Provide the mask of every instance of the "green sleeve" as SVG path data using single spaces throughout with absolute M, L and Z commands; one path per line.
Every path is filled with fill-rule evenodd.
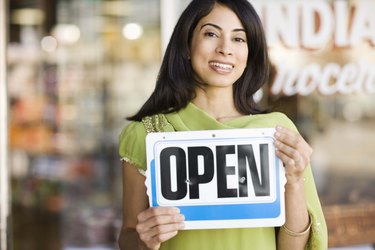
M 324 250 L 328 249 L 328 236 L 326 224 L 324 216 L 318 195 L 311 166 L 309 165 L 306 169 L 304 174 L 305 180 L 305 190 L 307 205 L 312 222 L 309 240 L 305 249 L 308 250 Z M 281 113 L 274 114 L 279 117 L 275 120 L 277 120 L 277 124 L 288 128 L 294 131 L 298 132 L 297 128 L 293 123 L 288 117 Z
M 127 126 L 123 129 L 119 136 L 119 154 L 122 160 L 128 161 L 136 166 L 140 170 L 145 171 L 147 166 L 146 161 L 146 150 L 145 139 L 147 134 L 144 126 L 142 122 L 132 122 Z
M 310 166 L 305 171 L 304 176 L 305 174 L 305 190 L 307 202 L 307 205 L 312 223 L 309 240 L 307 246 L 304 248 L 307 250 L 324 250 L 328 249 L 328 237 L 326 224 L 324 216 L 322 209 L 317 192 L 312 171 Z

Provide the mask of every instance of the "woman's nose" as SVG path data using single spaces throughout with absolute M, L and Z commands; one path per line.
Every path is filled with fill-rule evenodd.
M 231 41 L 223 40 L 225 39 L 221 40 L 217 46 L 216 51 L 216 52 L 221 54 L 224 55 L 232 55 L 233 52 L 232 49 L 230 42 Z

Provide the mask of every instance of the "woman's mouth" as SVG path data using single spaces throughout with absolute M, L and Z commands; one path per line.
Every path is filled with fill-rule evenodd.
M 218 62 L 210 62 L 209 64 L 211 68 L 213 68 L 215 71 L 220 72 L 226 73 L 231 72 L 231 70 L 235 67 L 233 66 L 235 65 L 226 63 Z

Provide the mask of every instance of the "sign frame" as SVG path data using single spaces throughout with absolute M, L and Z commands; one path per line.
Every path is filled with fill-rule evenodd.
M 150 207 L 159 206 L 171 206 L 178 207 L 180 211 L 185 217 L 185 229 L 208 229 L 233 228 L 271 227 L 284 225 L 285 221 L 285 205 L 284 188 L 286 181 L 284 168 L 282 163 L 275 153 L 274 138 L 275 128 L 246 128 L 244 129 L 206 130 L 196 131 L 164 132 L 149 133 L 146 138 L 147 165 L 146 178 L 146 184 Z M 207 204 L 198 201 L 196 205 L 194 201 L 187 199 L 184 201 L 166 201 L 162 196 L 160 191 L 161 187 L 160 178 L 160 151 L 169 146 L 176 146 L 187 149 L 187 145 L 210 145 L 212 146 L 226 144 L 241 144 L 245 143 L 257 146 L 262 142 L 266 142 L 268 146 L 269 162 L 273 163 L 269 165 L 270 175 L 275 177 L 270 182 L 271 191 L 270 199 L 259 199 L 252 197 L 253 200 L 247 197 L 242 200 L 239 198 L 228 199 L 222 204 L 208 201 Z

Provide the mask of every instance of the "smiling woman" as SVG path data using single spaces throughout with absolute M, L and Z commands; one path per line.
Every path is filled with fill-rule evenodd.
M 251 248 L 256 249 L 327 249 L 327 237 L 325 221 L 317 194 L 310 166 L 311 148 L 301 136 L 292 122 L 282 113 L 267 113 L 255 103 L 253 95 L 267 82 L 269 71 L 267 45 L 260 20 L 251 4 L 246 0 L 233 1 L 229 0 L 193 0 L 184 11 L 177 23 L 165 53 L 153 93 L 137 113 L 127 119 L 134 121 L 121 132 L 119 150 L 123 168 L 123 224 L 119 240 L 120 249 L 178 249 L 182 250 L 199 249 L 234 249 L 239 250 Z M 234 129 L 235 128 L 277 128 L 274 137 L 276 149 L 274 153 L 284 163 L 287 182 L 285 186 L 285 224 L 281 227 L 271 227 L 267 226 L 242 228 L 199 230 L 183 230 L 185 216 L 182 209 L 175 207 L 150 206 L 148 202 L 144 173 L 147 169 L 145 138 L 148 132 L 167 132 Z M 220 173 L 227 173 L 234 168 L 218 163 L 216 167 Z M 220 185 L 227 182 L 225 176 L 224 181 L 217 181 Z M 244 182 L 241 177 L 237 182 Z M 172 163 L 165 165 L 171 168 Z

